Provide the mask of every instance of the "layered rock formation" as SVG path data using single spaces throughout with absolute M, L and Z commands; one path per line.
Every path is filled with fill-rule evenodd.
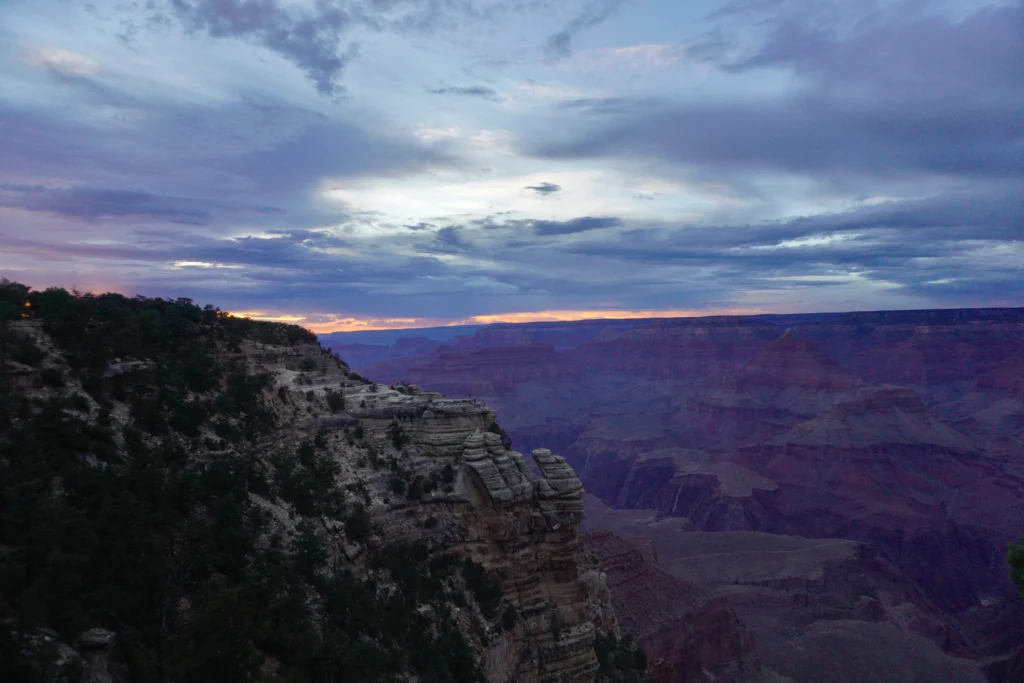
M 871 546 L 841 539 L 814 539 L 746 531 L 716 532 L 692 531 L 682 518 L 656 516 L 652 511 L 613 511 L 589 495 L 586 528 L 608 527 L 647 557 L 657 557 L 659 570 L 716 601 L 723 601 L 755 638 L 767 681 L 773 673 L 798 681 L 867 680 L 890 681 L 981 681 L 981 670 L 975 662 L 958 659 L 956 652 L 964 653 L 963 624 L 945 619 L 915 583 Z M 824 646 L 831 654 L 826 657 L 807 649 Z
M 312 400 L 318 401 L 323 393 L 340 386 L 347 408 L 341 415 L 315 417 L 303 423 L 306 429 L 364 429 L 370 441 L 385 451 L 397 425 L 408 441 L 398 459 L 415 474 L 427 474 L 449 465 L 455 474 L 449 490 L 426 493 L 418 501 L 397 500 L 386 492 L 384 473 L 356 468 L 351 475 L 371 492 L 373 504 L 369 507 L 381 530 L 381 542 L 428 540 L 434 553 L 455 554 L 472 560 L 498 579 L 507 612 L 515 617 L 514 625 L 495 631 L 485 620 L 480 624 L 491 636 L 479 641 L 480 656 L 487 679 L 494 682 L 559 683 L 594 681 L 598 667 L 593 648 L 595 625 L 590 615 L 606 610 L 600 584 L 593 587 L 577 562 L 577 530 L 583 516 L 583 485 L 564 459 L 543 448 L 532 453 L 539 474 L 534 472 L 519 452 L 505 450 L 499 435 L 487 430 L 494 425 L 495 413 L 482 404 L 471 400 L 453 400 L 409 386 L 390 388 L 348 381 L 327 371 L 315 379 Z M 286 369 L 276 371 L 282 386 L 301 387 Z M 275 370 L 264 355 L 260 368 Z M 472 619 L 467 618 L 467 631 L 473 632 Z
M 917 629 L 939 645 L 985 661 L 1011 662 L 1024 637 L 995 637 L 995 631 L 1010 632 L 1022 611 L 1002 561 L 1007 543 L 1019 535 L 1024 517 L 1024 372 L 1020 352 L 1024 331 L 1024 309 L 968 309 L 665 320 L 508 325 L 483 330 L 445 351 L 445 360 L 432 353 L 374 365 L 379 376 L 398 381 L 414 366 L 418 383 L 429 389 L 440 383 L 454 396 L 483 391 L 516 444 L 557 445 L 590 490 L 617 507 L 647 507 L 682 517 L 697 530 L 754 530 L 820 539 L 843 538 L 868 544 L 920 589 L 919 609 L 960 629 L 959 645 L 946 643 L 940 630 Z M 511 361 L 538 344 L 550 345 L 542 370 L 506 375 L 500 391 L 489 388 L 502 361 L 491 354 L 487 367 L 466 360 L 486 350 Z M 447 368 L 461 366 L 460 383 L 451 383 Z M 992 664 L 993 681 L 1012 665 Z
M 604 530 L 585 533 L 581 542 L 583 547 L 597 556 L 613 601 L 620 628 L 631 634 L 652 662 L 663 661 L 657 668 L 657 675 L 677 683 L 705 680 L 728 681 L 751 681 L 760 678 L 761 669 L 753 638 L 729 608 L 724 598 L 713 596 L 706 591 L 668 575 L 658 568 L 654 556 Z

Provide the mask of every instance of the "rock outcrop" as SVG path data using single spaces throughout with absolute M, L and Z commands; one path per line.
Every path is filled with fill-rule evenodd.
M 485 669 L 489 682 L 561 682 L 594 680 L 598 665 L 593 650 L 595 626 L 589 617 L 602 600 L 599 591 L 592 591 L 577 562 L 577 530 L 583 514 L 583 486 L 563 459 L 541 449 L 532 454 L 542 474 L 536 476 L 519 453 L 505 451 L 497 434 L 476 432 L 467 437 L 462 459 L 464 501 L 450 505 L 454 523 L 465 533 L 453 539 L 465 554 L 500 577 L 503 591 L 519 617 L 515 629 L 504 633 L 484 654 Z M 459 489 L 449 500 L 461 499 Z
M 390 431 L 398 428 L 408 441 L 397 460 L 414 473 L 430 473 L 449 465 L 455 474 L 449 490 L 429 492 L 416 501 L 396 500 L 385 491 L 383 473 L 357 469 L 351 476 L 366 485 L 376 503 L 370 508 L 381 529 L 380 543 L 427 540 L 434 554 L 455 554 L 472 560 L 498 579 L 507 613 L 514 616 L 514 625 L 493 632 L 478 643 L 486 679 L 495 683 L 580 683 L 594 681 L 598 668 L 593 646 L 596 629 L 593 616 L 601 617 L 608 628 L 615 629 L 606 594 L 578 562 L 578 528 L 583 518 L 583 486 L 565 459 L 543 448 L 532 451 L 536 472 L 520 453 L 505 449 L 499 434 L 493 432 L 495 413 L 474 400 L 454 400 L 407 385 L 392 388 L 349 381 L 339 378 L 313 390 L 314 401 L 338 384 L 346 405 L 343 414 L 306 421 L 306 428 L 364 429 L 367 440 L 386 450 Z M 295 381 L 287 372 L 278 370 L 279 381 Z M 275 369 L 261 359 L 262 368 Z M 477 626 L 488 627 L 486 619 Z

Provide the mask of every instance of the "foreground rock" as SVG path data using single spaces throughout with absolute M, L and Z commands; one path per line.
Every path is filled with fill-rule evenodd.
M 280 683 L 291 680 L 445 680 L 461 682 L 587 683 L 637 677 L 645 658 L 620 636 L 608 585 L 577 543 L 584 510 L 583 485 L 565 459 L 546 449 L 533 449 L 530 461 L 510 448 L 492 410 L 473 400 L 452 400 L 410 385 L 380 386 L 357 375 L 300 329 L 238 320 L 188 302 L 81 296 L 50 290 L 32 302 L 42 321 L 16 321 L 7 328 L 20 357 L 43 382 L 6 383 L 0 419 L 0 464 L 3 468 L 3 598 L 0 602 L 0 679 L 123 683 L 130 680 L 246 680 Z M 123 320 L 138 320 L 150 333 L 124 341 Z M 130 355 L 146 362 L 116 365 Z

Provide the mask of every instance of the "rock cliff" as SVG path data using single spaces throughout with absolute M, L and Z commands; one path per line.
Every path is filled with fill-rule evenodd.
M 306 408 L 307 417 L 296 423 L 294 438 L 303 432 L 335 434 L 329 443 L 333 453 L 345 466 L 339 486 L 358 486 L 369 493 L 368 511 L 379 532 L 372 545 L 426 542 L 432 554 L 454 554 L 469 559 L 497 579 L 508 622 L 498 628 L 495 616 L 466 614 L 463 625 L 477 650 L 488 682 L 569 683 L 594 681 L 599 667 L 594 654 L 595 625 L 589 617 L 602 600 L 599 590 L 592 590 L 577 562 L 577 530 L 583 516 L 583 486 L 564 459 L 543 448 L 532 451 L 537 473 L 519 452 L 506 450 L 494 429 L 495 413 L 477 400 L 454 400 L 407 385 L 388 387 L 351 379 L 343 368 L 325 360 L 319 347 L 263 348 L 244 349 L 254 371 L 273 373 L 276 391 L 289 391 L 291 403 Z M 431 481 L 430 475 L 447 469 L 454 474 L 445 488 L 427 491 L 412 500 L 389 489 L 397 469 L 409 480 Z M 347 407 L 335 414 L 325 410 L 327 393 L 337 391 Z M 376 469 L 362 453 L 375 449 L 377 458 L 393 457 L 394 467 Z M 312 358 L 320 364 L 312 374 L 294 371 L 303 364 L 295 359 Z M 349 446 L 341 435 L 361 431 L 363 443 Z
M 618 647 L 619 631 L 606 582 L 577 542 L 584 510 L 583 486 L 565 459 L 544 448 L 532 450 L 531 461 L 509 448 L 491 409 L 475 400 L 455 400 L 405 384 L 387 387 L 363 379 L 301 329 L 234 319 L 188 302 L 47 294 L 30 299 L 35 319 L 3 322 L 19 358 L 0 383 L 0 465 L 3 469 L 0 500 L 0 674 L 32 678 L 51 670 L 92 681 L 161 680 L 347 680 L 358 681 L 445 680 L 466 683 L 587 683 L 608 678 L 594 645 L 613 643 L 620 674 L 632 651 Z M 140 361 L 107 371 L 114 359 L 130 356 Z M 128 331 L 146 326 L 148 333 L 133 338 Z

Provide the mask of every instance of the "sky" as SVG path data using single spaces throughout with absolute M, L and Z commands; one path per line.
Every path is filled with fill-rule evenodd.
M 246 315 L 293 321 L 320 332 L 468 323 L 613 317 L 1024 305 L 1024 3 L 1001 0 L 194 0 L 0 0 L 0 276 L 28 284 L 192 299 Z

